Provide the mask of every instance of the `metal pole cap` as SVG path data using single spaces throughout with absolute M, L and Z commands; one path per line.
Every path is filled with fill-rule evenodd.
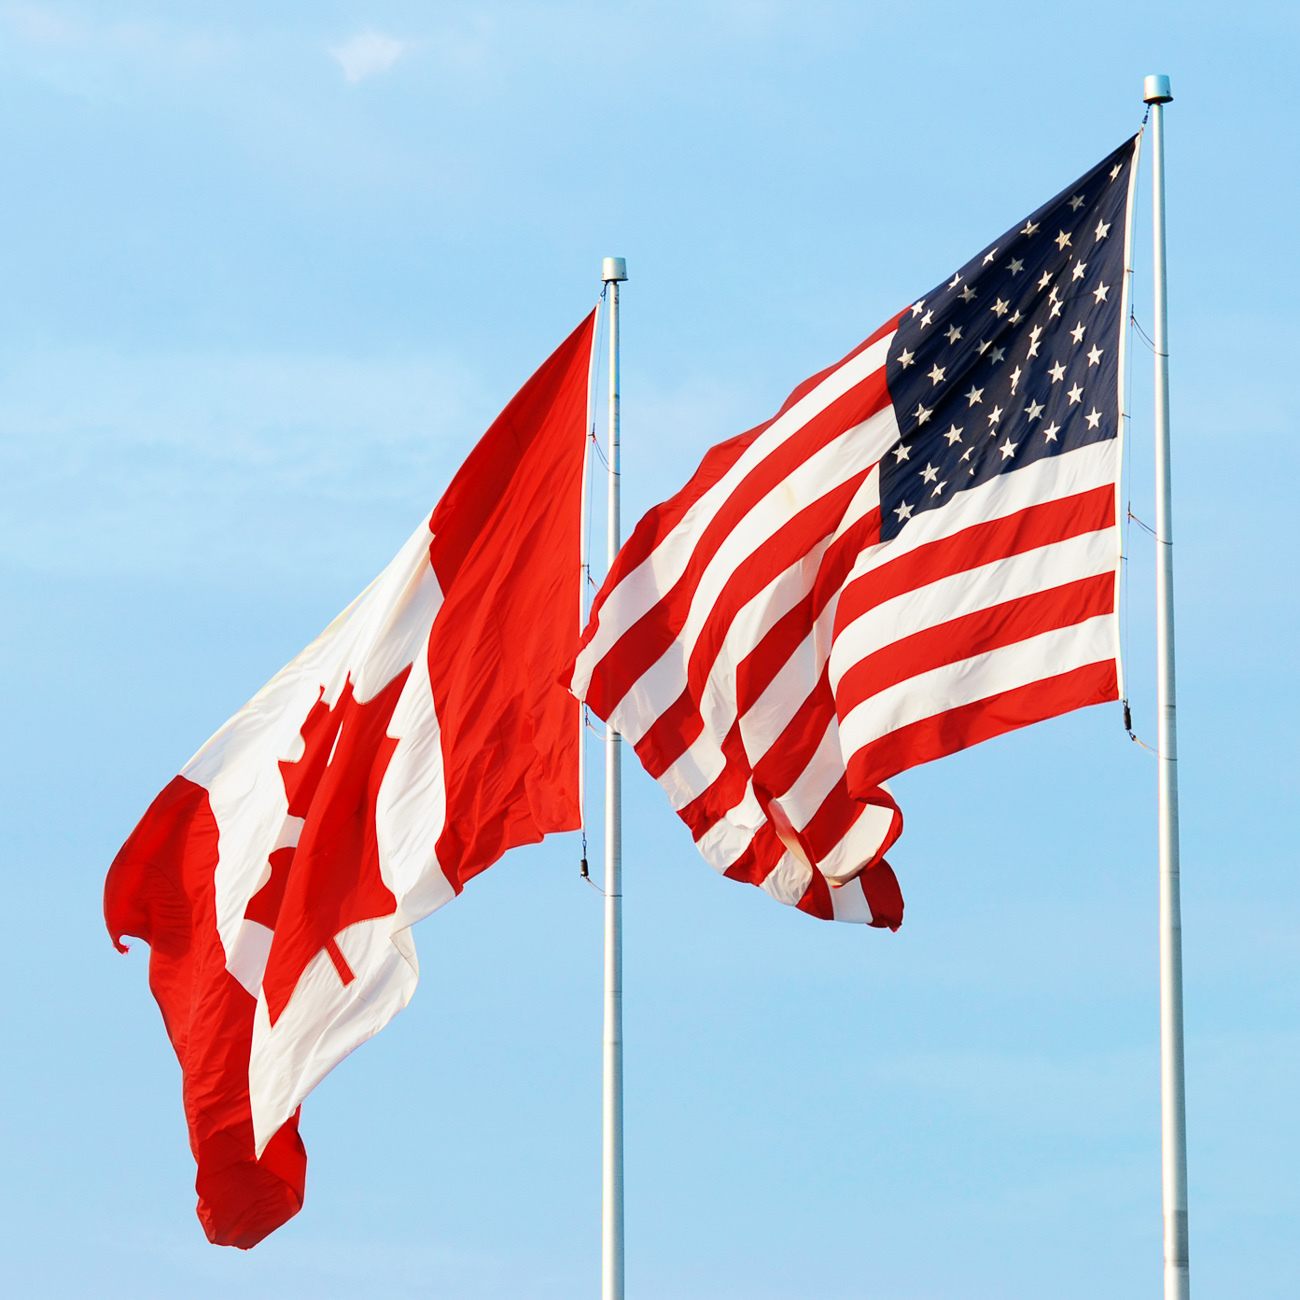
M 604 257 L 602 261 L 601 274 L 601 280 L 607 284 L 612 281 L 621 282 L 628 280 L 626 265 L 626 259 L 622 257 Z
M 1148 104 L 1162 104 L 1173 100 L 1169 76 L 1162 74 L 1150 74 L 1145 77 L 1143 95 L 1144 101 Z

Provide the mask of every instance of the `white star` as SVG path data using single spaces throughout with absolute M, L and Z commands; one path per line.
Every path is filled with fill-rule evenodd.
M 1011 383 L 1011 392 L 1013 396 L 1016 393 L 1022 373 L 1020 366 L 1016 366 L 1010 377 Z
M 989 357 L 990 364 L 996 365 L 1001 362 L 1005 355 L 1005 349 L 1001 347 L 994 347 Z
M 968 447 L 960 459 L 962 463 L 966 461 L 971 457 L 973 451 L 973 447 Z
M 944 435 L 950 446 L 960 441 L 963 433 L 963 429 L 958 427 L 954 423 Z
M 1081 322 L 1077 322 L 1073 330 L 1069 332 L 1075 344 L 1080 343 L 1086 331 L 1086 327 Z
M 949 327 L 945 334 L 950 345 L 955 344 L 962 336 L 962 330 L 954 325 Z
M 1077 260 L 1072 271 L 1072 280 L 1078 280 L 1084 277 L 1086 269 L 1086 263 Z
M 1008 319 L 1009 323 L 1014 324 L 1020 323 L 1021 315 L 1020 311 L 1017 309 Z
M 1043 432 L 1046 441 L 1052 442 L 1057 440 L 1057 435 L 1060 430 L 1060 426 L 1053 421 Z
M 1024 264 L 1021 260 L 1013 258 L 1008 264 L 1007 268 L 1013 276 L 1019 274 L 1024 268 Z
M 1095 230 L 1095 237 L 1096 241 L 1106 238 L 1110 228 L 1110 224 L 1099 220 Z
M 982 339 L 981 340 L 977 347 L 978 355 L 983 355 L 987 351 L 990 346 L 990 342 Z
M 913 507 L 904 502 L 895 511 L 900 521 L 905 521 L 913 514 Z
M 1073 211 L 1077 211 L 1084 203 L 1084 199 L 1082 195 L 1075 195 L 1069 200 L 1070 206 Z
M 1040 347 L 1039 340 L 1042 333 L 1042 326 L 1034 326 L 1030 333 L 1030 343 L 1027 355 L 1027 359 L 1031 359 L 1037 356 Z
M 948 289 L 954 289 L 961 280 L 961 273 L 957 272 L 947 286 Z
M 1055 318 L 1060 316 L 1063 305 L 1061 301 L 1053 301 L 1050 306 L 1049 313 L 1049 318 Z
M 962 291 L 960 296 L 963 302 L 969 303 L 970 301 L 974 300 L 977 295 L 977 291 L 968 284 Z
M 1040 417 L 1044 409 L 1044 405 L 1036 402 L 1031 399 L 1031 403 L 1024 409 L 1030 421 L 1032 421 Z
M 1011 441 L 1008 437 L 998 449 L 1001 453 L 1004 460 L 1011 457 L 1019 444 Z
M 990 426 L 994 426 L 1000 419 L 1003 413 L 1003 409 L 999 406 L 995 406 L 988 416 Z
M 1058 286 L 1053 285 L 1049 294 L 1049 301 L 1055 303 L 1059 301 L 1060 297 Z
M 1076 404 L 1081 400 L 1082 393 L 1082 389 L 1079 385 L 1075 384 L 1067 393 L 1068 398 L 1071 405 Z
M 1111 170 L 1109 177 L 1112 181 L 1118 177 L 1123 167 L 1122 163 L 1116 163 Z
M 1037 287 L 1040 291 L 1045 288 L 1050 284 L 1052 276 L 1050 271 L 1044 271 L 1038 283 Z
M 914 354 L 911 350 L 904 349 L 899 356 L 898 361 L 901 368 L 905 369 L 914 363 Z
M 933 321 L 933 313 L 931 310 L 927 310 L 922 317 L 920 323 L 920 328 L 925 328 Z
M 1088 354 L 1089 366 L 1098 365 L 1104 350 L 1094 345 L 1090 350 Z
M 932 496 L 939 496 L 946 486 L 946 481 L 942 481 L 937 483 L 932 492 Z
M 1038 223 L 1031 221 L 1027 221 L 1026 224 L 1019 233 L 1025 236 L 1031 236 L 1037 231 L 1039 227 Z
M 1006 314 L 1010 305 L 1008 301 L 998 298 L 993 306 L 990 310 L 1000 317 Z
M 1087 424 L 1090 429 L 1096 429 L 1100 423 L 1101 417 L 1101 413 L 1094 407 L 1085 418 Z
M 925 305 L 925 300 L 919 300 L 913 304 L 911 309 L 914 316 L 920 315 Z
M 971 390 L 965 395 L 968 401 L 968 406 L 972 406 L 982 401 L 983 388 L 976 388 L 973 384 Z
M 924 482 L 929 483 L 934 482 L 937 478 L 939 470 L 931 464 L 927 464 L 924 470 L 920 471 L 921 476 Z
M 1059 382 L 1063 379 L 1066 368 L 1062 363 L 1058 362 L 1050 368 L 1049 372 L 1051 375 L 1053 384 Z
M 932 379 L 932 384 L 938 384 L 943 378 L 946 370 L 935 363 L 928 375 Z
M 994 260 L 998 251 L 997 247 L 995 245 L 985 256 L 982 264 L 987 265 Z
M 1064 250 L 1065 247 L 1070 246 L 1071 240 L 1071 235 L 1063 230 L 1059 232 L 1055 242 L 1057 242 L 1059 250 Z
M 1093 292 L 1096 302 L 1099 304 L 1106 301 L 1109 290 L 1109 286 L 1103 283 L 1099 283 L 1097 287 Z
M 913 414 L 916 419 L 918 427 L 922 425 L 929 419 L 933 412 L 931 408 L 925 408 L 922 404 L 918 403 L 917 409 Z
M 897 464 L 908 459 L 910 454 L 910 448 L 904 443 L 900 442 L 894 450 Z

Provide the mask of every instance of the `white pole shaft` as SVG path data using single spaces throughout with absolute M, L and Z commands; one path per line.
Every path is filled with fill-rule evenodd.
M 1163 100 L 1151 104 L 1154 256 L 1155 446 L 1156 452 L 1158 799 L 1163 1250 L 1164 1300 L 1189 1300 L 1189 1268 L 1183 1014 L 1182 941 L 1179 855 L 1170 438 L 1169 423 Z
M 602 1300 L 624 1300 L 622 957 L 621 835 L 621 737 L 612 727 L 606 726 L 606 784 L 604 894 L 604 971 L 602 1176 Z M 608 560 L 612 564 L 620 546 L 620 355 L 619 280 L 607 280 L 609 305 Z

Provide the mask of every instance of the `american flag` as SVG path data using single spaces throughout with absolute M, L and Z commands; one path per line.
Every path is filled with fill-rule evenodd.
M 771 421 L 711 449 L 686 487 L 641 519 L 598 594 L 574 669 L 573 691 L 633 745 L 714 868 L 818 917 L 898 927 L 903 899 L 884 855 L 901 831 L 902 817 L 885 781 L 899 772 L 1024 725 L 1118 696 L 1117 580 L 1120 546 L 1117 506 L 1129 215 L 1139 139 L 1133 138 L 893 318 L 839 362 L 799 385 Z

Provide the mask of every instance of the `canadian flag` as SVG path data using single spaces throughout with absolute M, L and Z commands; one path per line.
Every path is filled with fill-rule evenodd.
M 298 1107 L 323 1076 L 409 1002 L 419 975 L 410 926 L 450 900 L 508 849 L 578 825 L 578 704 L 558 682 L 577 645 L 580 592 L 580 517 L 595 321 L 594 311 L 524 386 L 471 453 L 434 511 L 369 587 L 209 740 L 156 799 L 112 863 L 105 886 L 105 917 L 115 944 L 133 934 L 151 945 L 149 979 L 182 1068 L 185 1109 L 197 1167 L 198 1214 L 211 1241 L 248 1248 L 295 1214 L 302 1203 L 307 1158 L 297 1131 Z

